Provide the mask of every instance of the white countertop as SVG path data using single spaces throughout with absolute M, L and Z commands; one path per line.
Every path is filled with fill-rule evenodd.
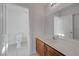
M 51 39 L 44 38 L 42 37 L 38 37 L 38 38 L 50 46 L 54 48 L 60 52 L 67 56 L 79 56 L 79 41 L 73 40 L 60 39 L 55 40 Z

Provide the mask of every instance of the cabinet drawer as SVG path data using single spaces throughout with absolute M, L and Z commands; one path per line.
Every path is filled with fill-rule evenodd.
M 53 48 L 47 45 L 47 55 L 50 56 L 62 56 L 64 55 Z

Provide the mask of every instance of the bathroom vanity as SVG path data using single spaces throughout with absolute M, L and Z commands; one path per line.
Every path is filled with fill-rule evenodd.
M 65 55 L 55 49 L 49 45 L 42 41 L 38 38 L 36 38 L 36 51 L 39 55 L 44 56 L 65 56 Z
M 47 39 L 43 37 L 36 37 L 36 51 L 38 55 L 43 56 L 79 56 L 79 41 L 73 40 L 59 39 L 56 40 L 52 39 Z

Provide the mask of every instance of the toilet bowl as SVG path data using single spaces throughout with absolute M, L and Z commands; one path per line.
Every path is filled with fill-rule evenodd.
M 21 48 L 22 36 L 22 34 L 17 34 L 16 37 L 16 42 L 17 46 L 15 47 L 20 48 Z

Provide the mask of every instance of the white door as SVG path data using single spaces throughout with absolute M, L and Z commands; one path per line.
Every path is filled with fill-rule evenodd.
M 65 38 L 72 39 L 73 39 L 73 18 L 72 20 L 73 16 L 72 15 L 69 15 L 61 17 L 62 23 L 64 25 L 62 25 L 64 36 L 65 34 Z
M 75 14 L 74 17 L 74 28 L 73 26 L 74 32 L 74 36 L 73 34 L 74 38 L 74 39 L 78 39 L 79 41 L 79 14 Z
M 60 36 L 60 34 L 64 34 L 64 38 L 67 39 L 72 39 L 73 37 L 73 24 L 71 23 L 73 23 L 72 19 L 72 15 L 68 15 L 66 16 L 56 17 L 55 15 L 54 20 L 54 26 L 55 30 L 54 28 L 54 33 L 58 33 Z

